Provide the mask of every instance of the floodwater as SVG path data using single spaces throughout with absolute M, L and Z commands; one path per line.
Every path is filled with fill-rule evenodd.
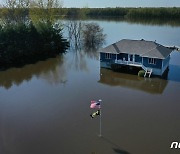
M 166 79 L 154 78 L 140 78 L 136 75 L 127 74 L 114 72 L 106 69 L 100 68 L 99 61 L 99 55 L 95 52 L 77 52 L 70 50 L 67 54 L 54 58 L 28 65 L 21 68 L 11 68 L 5 71 L 0 71 L 0 153 L 3 154 L 114 154 L 176 154 L 180 152 L 179 149 L 170 149 L 170 145 L 174 141 L 180 142 L 179 129 L 180 131 L 180 123 L 179 119 L 180 115 L 180 53 L 174 51 L 171 55 L 170 67 Z M 106 46 L 124 38 L 154 40 L 164 45 L 180 46 L 180 26 L 172 27 L 168 25 L 148 25 L 128 23 L 124 21 L 92 21 L 97 23 L 102 27 L 107 35 L 106 42 Z M 99 117 L 91 119 L 89 115 L 96 110 L 90 109 L 90 101 L 102 99 L 102 137 L 99 137 L 100 125 Z

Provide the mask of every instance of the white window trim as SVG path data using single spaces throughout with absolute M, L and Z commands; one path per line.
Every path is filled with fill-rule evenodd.
M 128 54 L 128 61 L 130 62 L 135 62 L 135 54 Z M 130 59 L 132 58 L 132 61 Z M 131 57 L 131 56 L 132 56 L 133 57 Z
M 156 65 L 156 59 L 154 58 L 148 58 L 148 64 L 151 64 Z
M 112 54 L 110 53 L 105 53 L 105 59 L 111 59 L 112 58 Z

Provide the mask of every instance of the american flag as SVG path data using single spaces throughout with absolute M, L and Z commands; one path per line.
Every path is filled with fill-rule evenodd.
M 100 109 L 101 107 L 100 102 L 96 101 L 91 101 L 90 109 L 91 108 L 96 108 Z

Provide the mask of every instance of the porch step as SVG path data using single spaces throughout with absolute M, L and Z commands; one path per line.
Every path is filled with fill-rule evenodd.
M 145 71 L 144 78 L 145 76 L 146 78 L 147 74 L 150 79 L 152 73 L 152 69 L 146 68 L 146 67 L 142 65 L 142 67 Z
M 148 78 L 149 76 L 149 79 L 152 73 L 152 69 L 148 70 L 146 70 L 144 76 L 145 78 L 147 74 L 149 74 Z

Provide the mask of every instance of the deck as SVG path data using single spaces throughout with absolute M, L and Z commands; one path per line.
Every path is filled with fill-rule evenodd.
M 115 64 L 126 65 L 130 66 L 141 67 L 145 72 L 144 76 L 145 78 L 147 74 L 148 76 L 149 77 L 150 77 L 152 73 L 153 69 L 152 68 L 148 68 L 143 65 L 142 64 L 142 63 L 131 61 L 117 60 L 115 60 Z
M 130 61 L 116 60 L 115 59 L 115 64 L 120 64 L 125 65 L 138 67 L 142 67 L 142 63 Z

